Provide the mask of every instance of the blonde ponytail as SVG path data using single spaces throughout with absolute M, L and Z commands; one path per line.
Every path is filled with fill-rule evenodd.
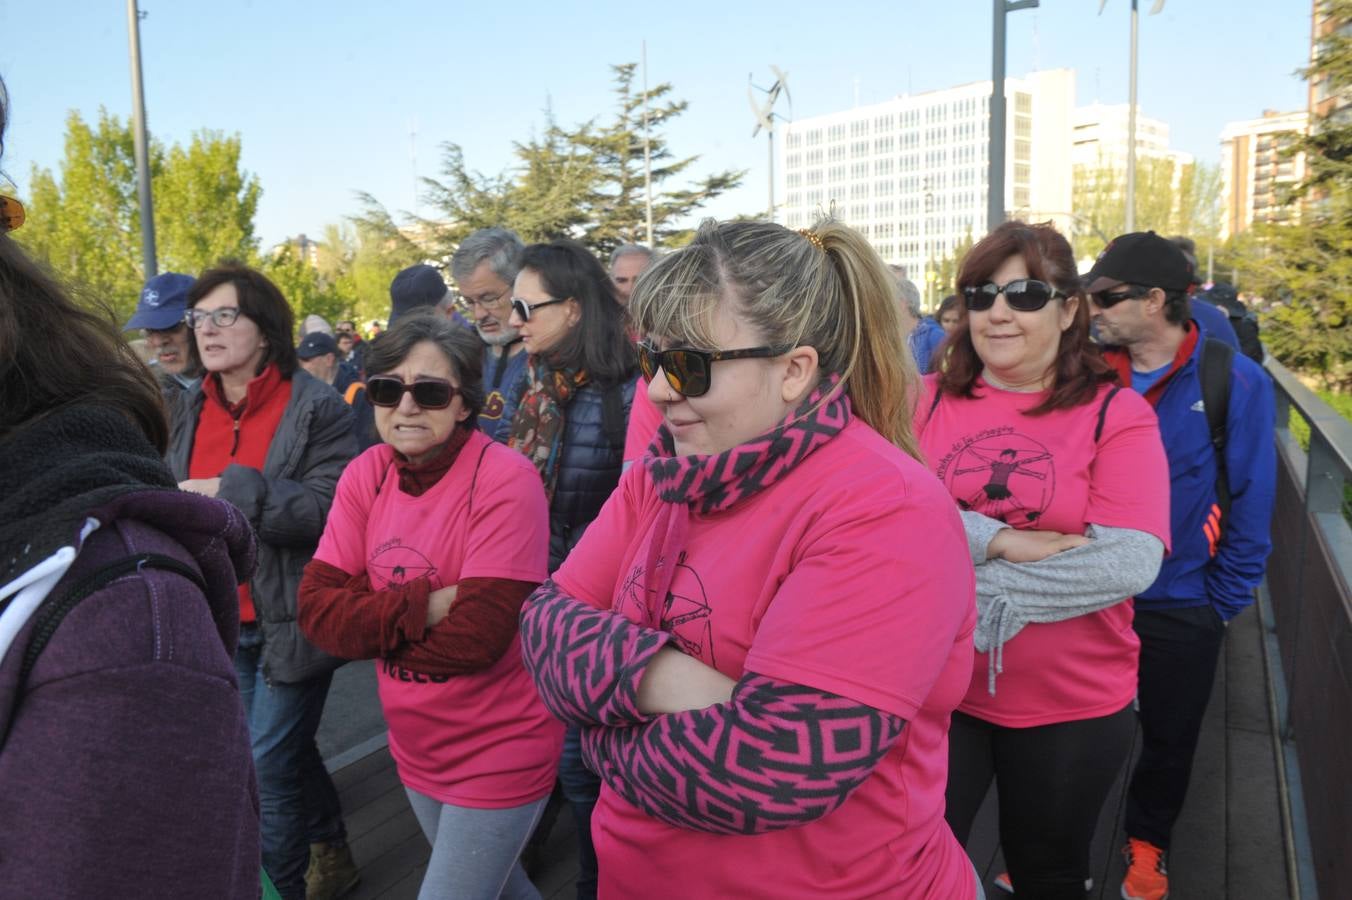
M 920 379 L 902 328 L 897 305 L 896 280 L 861 234 L 837 221 L 824 220 L 811 229 L 836 267 L 848 313 L 845 319 L 845 343 L 849 349 L 843 377 L 856 414 L 889 441 L 916 459 L 922 459 L 912 428 L 913 412 Z

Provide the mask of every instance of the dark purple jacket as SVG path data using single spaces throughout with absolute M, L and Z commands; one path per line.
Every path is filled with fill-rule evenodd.
M 242 514 L 227 503 L 171 490 L 147 489 L 123 494 L 89 513 L 103 524 L 87 538 L 72 567 L 47 596 L 61 595 L 75 581 L 106 564 L 141 552 L 163 553 L 196 569 L 208 586 L 207 596 L 185 576 L 153 568 L 121 578 L 86 598 L 68 614 L 36 662 L 17 706 L 15 693 L 22 654 L 34 627 L 30 618 L 0 664 L 0 721 L 11 725 L 0 754 L 0 895 L 19 897 L 257 898 L 259 894 L 259 808 L 248 734 L 232 661 L 238 635 L 237 582 L 254 566 L 253 536 Z

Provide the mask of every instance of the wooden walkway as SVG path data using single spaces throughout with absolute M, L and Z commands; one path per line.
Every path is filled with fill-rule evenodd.
M 1256 610 L 1249 610 L 1231 626 L 1202 735 L 1188 803 L 1176 828 L 1170 861 L 1171 896 L 1177 900 L 1222 900 L 1229 897 L 1279 900 L 1289 897 L 1259 626 Z M 429 850 L 409 807 L 387 751 L 381 749 L 334 773 L 342 799 L 354 852 L 364 879 L 351 898 L 416 898 Z M 1124 780 L 1120 777 L 1095 833 L 1092 899 L 1117 898 L 1124 865 L 1120 855 Z M 575 875 L 572 820 L 565 809 L 548 845 L 548 863 L 536 882 L 546 900 L 572 898 Z M 996 798 L 992 791 L 974 831 L 969 851 L 983 877 L 990 900 L 1008 897 L 991 883 L 1002 870 L 996 831 Z

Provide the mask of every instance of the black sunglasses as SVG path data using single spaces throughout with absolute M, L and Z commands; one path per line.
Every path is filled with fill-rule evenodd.
M 409 385 L 394 376 L 373 376 L 366 380 L 366 395 L 372 405 L 382 407 L 395 407 L 399 405 L 405 392 L 411 393 L 414 401 L 420 408 L 430 410 L 443 409 L 449 406 L 454 396 L 460 391 L 447 380 L 434 378 L 419 378 Z
M 1068 296 L 1043 281 L 1033 279 L 1016 279 L 1004 285 L 998 285 L 992 282 L 961 288 L 968 311 L 982 311 L 990 309 L 993 305 L 997 296 L 1003 293 L 1010 308 L 1021 312 L 1032 312 L 1040 310 L 1053 298 Z
M 787 352 L 793 348 L 768 346 L 726 351 L 707 351 L 688 348 L 673 348 L 659 350 L 644 340 L 638 344 L 640 369 L 649 381 L 654 379 L 659 368 L 664 374 L 667 382 L 673 390 L 686 397 L 698 397 L 707 393 L 710 388 L 712 363 L 716 361 L 750 358 L 771 358 Z
M 553 299 L 532 303 L 517 297 L 513 297 L 511 301 L 511 308 L 524 323 L 530 320 L 532 312 L 537 309 L 566 302 L 566 300 L 557 299 Z
M 1128 285 L 1126 290 L 1116 291 L 1099 291 L 1091 295 L 1092 302 L 1100 308 L 1107 309 L 1129 299 L 1140 299 L 1149 293 L 1149 289 L 1133 285 Z

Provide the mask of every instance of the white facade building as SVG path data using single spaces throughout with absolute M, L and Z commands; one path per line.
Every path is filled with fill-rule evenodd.
M 1071 162 L 1077 168 L 1110 168 L 1125 172 L 1128 152 L 1129 104 L 1106 105 L 1095 103 L 1075 110 Z M 1138 159 L 1147 158 L 1173 159 L 1179 167 L 1194 161 L 1190 154 L 1169 149 L 1170 129 L 1163 121 L 1143 116 L 1137 105 L 1136 150 Z
M 821 214 L 831 213 L 861 231 L 887 263 L 900 263 L 923 291 L 927 265 L 950 255 L 965 238 L 979 239 L 986 231 L 989 80 L 892 100 L 784 124 L 777 144 L 776 195 L 781 201 L 775 219 L 791 228 L 807 227 Z M 1058 69 L 1007 80 L 1006 211 L 1012 217 L 1055 219 L 1063 230 L 1068 229 L 1071 206 L 1071 157 L 1075 86 L 1074 70 Z M 935 286 L 940 297 L 949 286 Z

